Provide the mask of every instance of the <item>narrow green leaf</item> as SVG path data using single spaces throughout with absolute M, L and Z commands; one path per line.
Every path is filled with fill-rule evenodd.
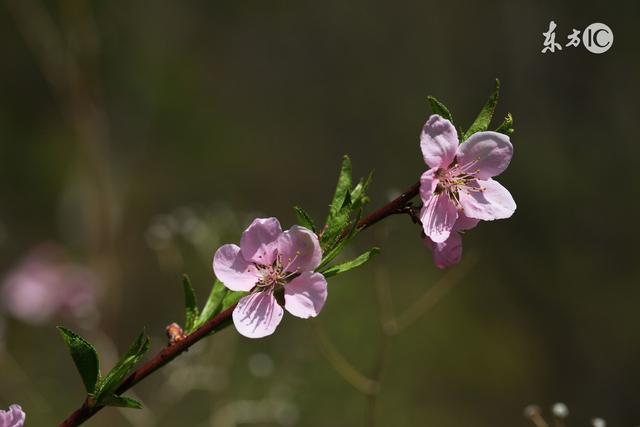
M 118 362 L 110 372 L 106 375 L 97 388 L 96 397 L 97 402 L 102 404 L 102 399 L 106 396 L 111 396 L 126 377 L 132 369 L 149 349 L 149 339 L 144 330 L 136 339 L 127 352 Z
M 324 251 L 327 243 L 333 240 L 338 232 L 340 232 L 348 222 L 351 211 L 351 199 L 350 194 L 352 182 L 351 173 L 352 169 L 351 162 L 348 156 L 344 156 L 336 188 L 333 199 L 330 205 L 329 212 L 321 238 L 321 244 Z
M 185 329 L 187 333 L 192 331 L 196 322 L 198 318 L 198 314 L 197 300 L 195 292 L 189 277 L 185 274 L 183 277 L 183 285 L 185 304 Z
M 216 279 L 203 309 L 194 327 L 196 329 L 201 326 L 220 312 L 222 307 L 222 302 L 228 290 L 223 284 L 223 283 Z
M 333 242 L 338 238 L 339 238 L 345 228 L 349 227 L 350 219 L 352 212 L 352 206 L 350 192 L 347 192 L 343 206 L 326 226 L 324 232 L 320 241 L 323 252 L 329 250 L 332 246 L 331 242 Z
M 496 130 L 496 132 L 502 133 L 508 136 L 509 136 L 514 133 L 513 124 L 513 118 L 511 114 L 507 113 L 506 117 L 500 125 Z
M 348 233 L 342 238 L 342 231 L 328 247 L 330 248 L 323 252 L 323 258 L 316 271 L 320 271 L 341 253 L 344 248 L 355 236 L 359 230 L 357 225 L 362 215 L 362 210 L 358 210 L 357 216 L 355 218 L 348 226 L 350 226 Z
M 347 195 L 351 188 L 352 182 L 351 173 L 352 175 L 352 165 L 349 157 L 345 155 L 343 158 L 341 169 L 332 202 L 330 206 L 329 216 L 327 222 L 340 211 L 344 204 Z
M 223 298 L 218 310 L 216 310 L 216 315 L 225 310 L 226 310 L 236 304 L 243 297 L 248 295 L 248 292 L 236 292 L 228 290 L 227 291 Z M 227 318 L 227 319 L 218 325 L 211 333 L 215 333 L 220 331 L 224 329 L 232 324 L 231 318 Z
M 366 195 L 366 191 L 371 183 L 373 176 L 373 171 L 369 173 L 369 174 L 366 180 L 361 179 L 357 185 L 353 189 L 350 193 L 351 201 L 351 209 L 352 211 L 360 208 L 368 203 L 369 199 Z
M 484 106 L 473 123 L 464 135 L 464 139 L 465 141 L 472 135 L 477 132 L 486 131 L 489 127 L 491 121 L 498 101 L 500 86 L 500 82 L 496 78 L 494 91 L 492 93 L 489 97 Z
M 136 409 L 142 409 L 142 404 L 136 400 L 128 397 L 112 395 L 104 397 L 101 403 L 107 406 L 122 407 Z
M 70 330 L 61 326 L 57 327 L 70 352 L 71 356 L 82 379 L 87 393 L 93 393 L 100 376 L 98 355 L 94 347 L 81 337 Z
M 375 247 L 373 248 L 354 259 L 337 265 L 332 266 L 321 272 L 327 278 L 339 274 L 343 273 L 360 266 L 368 261 L 375 255 L 379 253 L 379 248 Z
M 294 206 L 294 210 L 299 224 L 300 225 L 316 233 L 316 228 L 315 224 L 313 220 L 308 213 L 298 206 Z
M 453 118 L 448 108 L 434 97 L 428 95 L 427 99 L 430 105 L 432 112 L 439 115 L 453 123 Z
M 229 308 L 237 303 L 240 299 L 249 294 L 248 292 L 228 292 L 225 296 L 222 302 L 221 312 Z

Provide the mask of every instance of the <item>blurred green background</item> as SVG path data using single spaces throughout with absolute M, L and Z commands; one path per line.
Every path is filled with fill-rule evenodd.
M 503 86 L 496 121 L 508 111 L 515 115 L 514 160 L 500 179 L 519 205 L 511 220 L 483 224 L 466 236 L 464 261 L 450 273 L 437 270 L 408 217 L 392 217 L 358 238 L 352 254 L 380 244 L 382 253 L 366 267 L 331 280 L 328 302 L 320 318 L 307 322 L 288 316 L 274 336 L 254 341 L 237 336 L 231 328 L 207 340 L 133 391 L 146 407 L 141 411 L 106 409 L 86 425 L 187 426 L 527 426 L 522 410 L 528 404 L 564 401 L 572 412 L 570 425 L 588 425 L 590 417 L 600 415 L 615 427 L 640 424 L 640 287 L 637 242 L 638 195 L 639 37 L 640 2 L 512 1 L 467 3 L 460 1 L 368 2 L 364 1 L 112 2 L 9 0 L 0 4 L 0 273 L 7 277 L 34 247 L 50 241 L 64 248 L 70 261 L 91 269 L 96 276 L 96 307 L 82 316 L 54 316 L 36 325 L 6 313 L 1 317 L 0 407 L 17 401 L 27 410 L 29 426 L 56 425 L 84 399 L 82 385 L 54 326 L 62 322 L 96 344 L 108 369 L 144 325 L 151 336 L 153 353 L 165 344 L 164 326 L 182 319 L 181 272 L 190 273 L 203 300 L 212 281 L 211 258 L 219 244 L 238 241 L 241 231 L 255 215 L 277 216 L 286 228 L 296 220 L 290 207 L 299 203 L 321 222 L 333 189 L 342 154 L 351 154 L 356 176 L 375 170 L 370 210 L 412 184 L 425 169 L 418 146 L 418 132 L 429 114 L 426 95 L 434 95 L 447 104 L 460 124 L 469 125 L 499 77 Z M 597 56 L 581 47 L 541 55 L 544 32 L 553 18 L 558 41 L 593 22 L 606 22 L 616 35 L 612 50 Z M 388 322 L 391 308 L 397 317 L 442 279 L 450 285 L 440 300 L 396 336 L 386 338 L 380 323 Z M 368 396 L 342 376 L 344 359 L 364 377 L 380 380 L 379 392 Z

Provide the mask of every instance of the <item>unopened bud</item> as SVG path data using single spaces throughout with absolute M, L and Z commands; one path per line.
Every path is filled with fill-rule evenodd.
M 166 327 L 166 333 L 169 340 L 169 345 L 172 345 L 182 340 L 186 337 L 183 330 L 180 325 L 174 322 Z

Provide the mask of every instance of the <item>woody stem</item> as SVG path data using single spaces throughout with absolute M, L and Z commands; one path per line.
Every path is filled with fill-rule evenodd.
M 235 304 L 214 317 L 183 339 L 167 346 L 135 371 L 118 387 L 115 394 L 120 395 L 147 377 L 167 364 L 202 339 L 221 327 L 230 323 Z M 410 205 L 410 201 L 419 194 L 420 183 L 417 182 L 399 196 L 371 213 L 360 221 L 357 226 L 361 230 L 365 229 L 392 215 L 405 212 L 406 208 Z M 91 406 L 86 399 L 82 405 L 71 414 L 58 427 L 71 427 L 80 425 L 94 415 L 104 407 L 99 405 Z

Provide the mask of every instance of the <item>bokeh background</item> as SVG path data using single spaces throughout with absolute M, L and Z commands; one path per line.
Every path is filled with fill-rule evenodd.
M 55 425 L 83 400 L 83 388 L 54 325 L 65 324 L 97 345 L 104 369 L 110 367 L 144 325 L 151 336 L 153 353 L 165 344 L 164 326 L 182 319 L 181 273 L 190 274 L 203 301 L 212 282 L 211 256 L 220 243 L 234 242 L 254 215 L 278 216 L 286 227 L 296 221 L 291 207 L 298 203 L 322 222 L 343 153 L 352 156 L 356 176 L 375 170 L 370 208 L 375 208 L 416 181 L 424 169 L 416 137 L 429 112 L 426 95 L 435 95 L 449 106 L 460 125 L 470 124 L 499 76 L 503 88 L 496 120 L 509 111 L 515 116 L 514 161 L 500 180 L 513 193 L 519 208 L 511 220 L 483 224 L 465 237 L 465 260 L 449 273 L 437 270 L 408 217 L 393 217 L 360 236 L 351 249 L 353 255 L 375 244 L 384 249 L 373 263 L 331 281 L 326 310 L 312 322 L 286 317 L 275 336 L 257 341 L 241 338 L 230 328 L 200 344 L 170 367 L 136 387 L 133 395 L 145 403 L 144 411 L 107 409 L 86 424 L 93 426 L 487 426 L 529 426 L 522 414 L 524 406 L 562 401 L 569 405 L 571 425 L 588 425 L 591 416 L 603 416 L 615 427 L 640 424 L 640 300 L 638 252 L 638 123 L 639 109 L 638 2 L 465 1 L 368 2 L 364 1 L 110 2 L 11 0 L 0 3 L 0 272 L 3 286 L 0 344 L 0 407 L 17 401 L 27 410 L 29 426 Z M 616 37 L 611 51 L 597 56 L 580 47 L 541 55 L 544 32 L 553 18 L 559 43 L 572 31 L 600 21 L 611 27 Z M 404 319 L 400 333 L 389 335 L 394 319 Z

